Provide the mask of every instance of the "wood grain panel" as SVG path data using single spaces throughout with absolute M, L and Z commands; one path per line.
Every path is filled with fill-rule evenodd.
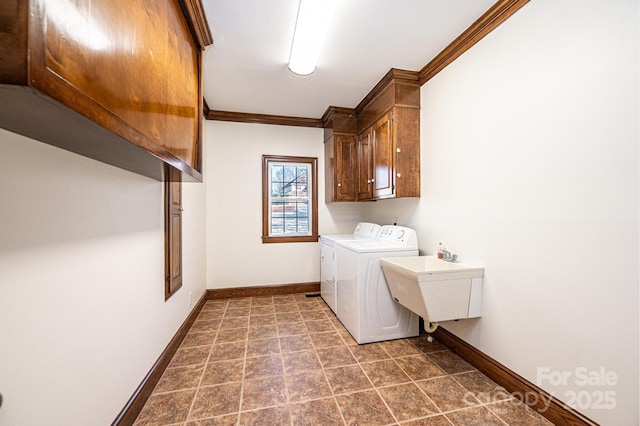
M 199 72 L 198 53 L 179 5 L 175 1 L 157 2 L 120 0 L 105 2 L 78 0 L 61 15 L 61 8 L 52 3 L 44 3 L 44 63 L 33 63 L 31 68 L 43 69 L 42 80 L 34 82 L 33 86 L 128 139 L 130 128 L 151 144 L 166 148 L 178 158 L 193 167 L 193 145 L 198 139 L 199 100 L 198 96 Z M 97 105 L 105 112 L 95 111 Z
M 523 395 L 530 395 L 529 402 L 536 400 L 537 404 L 531 407 L 556 425 L 579 426 L 597 426 L 596 422 L 569 407 L 539 387 L 525 379 L 495 360 L 440 326 L 433 334 L 436 339 L 454 353 L 458 355 L 492 380 L 521 400 Z M 546 401 L 552 401 L 546 411 L 544 405 Z
M 23 85 L 27 84 L 28 75 L 27 52 L 28 27 L 27 25 L 28 9 L 26 1 L 18 0 L 0 2 L 0 59 L 0 82 L 7 84 L 19 84 Z
M 157 2 L 150 0 L 114 0 L 106 2 L 95 0 L 68 0 L 26 1 L 9 0 L 0 4 L 0 89 L 5 101 L 0 106 L 0 125 L 4 128 L 83 155 L 154 178 L 163 177 L 161 162 L 170 164 L 192 178 L 201 180 L 198 143 L 201 137 L 201 47 L 192 37 L 189 21 L 179 0 Z M 16 102 L 22 110 L 16 112 L 8 99 Z M 40 129 L 33 129 L 33 119 L 38 120 Z M 136 153 L 138 147 L 150 155 Z M 201 0 L 183 0 L 196 4 Z
M 443 50 L 419 71 L 419 80 L 421 86 L 456 59 L 475 44 L 500 25 L 522 7 L 530 1 L 528 0 L 498 0 L 494 5 Z
M 412 107 L 396 107 L 394 110 L 393 132 L 395 136 L 395 174 L 396 195 L 399 197 L 420 197 L 420 109 Z

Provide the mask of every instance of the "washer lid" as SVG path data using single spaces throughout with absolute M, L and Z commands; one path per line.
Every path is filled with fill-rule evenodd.
M 391 242 L 372 240 L 351 240 L 349 241 L 338 241 L 337 244 L 352 251 L 359 253 L 382 252 L 386 252 L 391 251 L 395 252 L 404 251 L 414 251 L 418 249 L 417 245 L 409 246 L 404 246 Z

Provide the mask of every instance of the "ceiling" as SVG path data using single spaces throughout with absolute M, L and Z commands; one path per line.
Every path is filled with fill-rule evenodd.
M 494 4 L 495 0 L 341 0 L 339 4 L 315 72 L 309 76 L 301 77 L 290 72 L 287 66 L 298 6 L 298 0 L 202 0 L 214 41 L 205 51 L 203 84 L 205 98 L 211 110 L 215 110 L 312 118 L 320 118 L 328 106 L 355 107 L 360 101 L 391 68 L 418 71 Z

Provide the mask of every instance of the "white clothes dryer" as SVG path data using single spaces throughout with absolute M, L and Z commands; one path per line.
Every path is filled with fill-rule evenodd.
M 320 243 L 321 269 L 320 273 L 321 279 L 321 296 L 334 313 L 337 313 L 336 300 L 336 289 L 335 276 L 336 268 L 335 247 L 336 241 L 372 240 L 378 233 L 381 227 L 377 224 L 365 222 L 361 222 L 355 228 L 353 233 L 349 234 L 323 235 L 319 238 Z
M 403 256 L 418 256 L 417 236 L 414 230 L 403 226 L 384 225 L 373 240 L 354 240 L 336 241 L 335 255 L 338 260 L 336 267 L 336 291 L 337 317 L 359 344 L 402 338 L 419 336 L 419 319 L 417 315 L 398 303 L 393 299 L 378 259 L 383 258 Z

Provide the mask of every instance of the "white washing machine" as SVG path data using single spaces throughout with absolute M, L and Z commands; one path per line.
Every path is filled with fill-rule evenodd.
M 334 313 L 337 313 L 336 302 L 336 292 L 335 273 L 336 269 L 335 248 L 336 241 L 372 240 L 377 234 L 381 227 L 377 224 L 361 222 L 355 228 L 353 233 L 349 234 L 326 235 L 320 237 L 321 273 L 321 296 Z
M 393 300 L 382 269 L 379 259 L 385 257 L 418 256 L 417 236 L 413 229 L 399 226 L 384 225 L 373 240 L 352 240 L 336 241 L 335 255 L 338 260 L 336 265 L 337 317 L 359 344 L 402 338 L 419 336 L 419 319 L 417 315 Z

